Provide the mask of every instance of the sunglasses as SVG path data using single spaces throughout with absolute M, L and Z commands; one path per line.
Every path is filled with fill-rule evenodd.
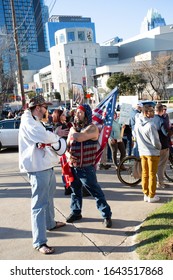
M 43 106 L 40 107 L 44 107 L 47 111 L 48 107 L 48 106 L 41 105 Z

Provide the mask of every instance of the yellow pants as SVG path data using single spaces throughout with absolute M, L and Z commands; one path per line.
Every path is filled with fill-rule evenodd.
M 159 161 L 160 157 L 158 156 L 141 156 L 142 174 L 142 189 L 143 193 L 151 198 L 152 198 L 155 196 L 156 190 L 156 176 L 158 168 Z

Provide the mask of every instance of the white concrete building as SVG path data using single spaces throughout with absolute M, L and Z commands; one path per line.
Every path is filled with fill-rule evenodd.
M 118 59 L 117 64 L 112 65 L 108 64 L 100 67 L 97 67 L 96 70 L 95 78 L 99 87 L 105 88 L 107 91 L 106 84 L 106 80 L 110 77 L 111 73 L 118 73 L 120 72 L 129 73 L 133 70 L 131 64 L 132 60 L 139 61 L 140 59 L 144 59 L 152 62 L 152 58 L 161 53 L 169 54 L 173 53 L 173 25 L 164 26 L 158 27 L 149 31 L 126 40 L 115 45 L 118 49 Z
M 88 88 L 94 85 L 93 75 L 96 68 L 100 63 L 100 45 L 92 42 L 92 29 L 86 28 L 70 28 L 66 29 L 61 29 L 55 33 L 55 39 L 56 45 L 50 49 L 50 55 L 52 70 L 52 81 L 54 85 L 54 90 L 61 93 L 62 100 L 64 98 L 68 99 L 68 92 L 71 87 L 72 83 L 78 83 Z
M 52 82 L 55 90 L 61 93 L 62 100 L 68 100 L 68 93 L 72 83 L 78 83 L 88 87 L 97 85 L 105 91 L 109 91 L 105 84 L 112 73 L 118 73 L 120 72 L 129 73 L 133 70 L 131 64 L 131 60 L 139 61 L 140 59 L 147 60 L 152 62 L 153 57 L 161 53 L 173 53 L 173 25 L 168 25 L 166 26 L 158 27 L 149 31 L 119 43 L 113 46 L 101 46 L 98 44 L 92 42 L 92 30 L 88 28 L 71 28 L 59 30 L 55 33 L 56 45 L 50 49 L 51 66 L 43 68 L 39 71 L 39 80 L 38 84 L 43 90 L 46 98 L 52 91 Z M 90 35 L 88 39 L 88 34 Z

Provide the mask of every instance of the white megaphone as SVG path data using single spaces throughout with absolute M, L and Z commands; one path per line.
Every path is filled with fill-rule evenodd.
M 66 140 L 63 138 L 61 138 L 58 140 L 59 141 L 53 144 L 51 144 L 52 149 L 60 156 L 61 156 L 66 152 L 67 146 Z

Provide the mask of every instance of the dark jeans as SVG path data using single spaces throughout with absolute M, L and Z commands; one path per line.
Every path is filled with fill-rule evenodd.
M 71 185 L 71 188 L 73 192 L 71 195 L 71 211 L 72 213 L 77 215 L 81 214 L 82 208 L 82 187 L 85 187 L 91 194 L 95 199 L 98 210 L 100 211 L 103 218 L 106 218 L 111 217 L 112 213 L 110 207 L 106 201 L 104 194 L 100 186 L 97 181 L 95 166 L 88 166 L 88 167 L 78 168 L 73 167 L 72 170 L 74 176 L 74 180 Z
M 137 142 L 134 142 L 133 153 L 134 156 L 139 157 L 139 153 L 138 146 Z
M 128 157 L 129 156 L 131 156 L 132 152 L 132 136 L 130 135 L 126 135 L 128 136 L 123 137 L 123 141 L 125 146 L 125 150 L 127 148 Z
M 109 145 L 107 145 L 107 160 L 112 160 L 112 153 Z

